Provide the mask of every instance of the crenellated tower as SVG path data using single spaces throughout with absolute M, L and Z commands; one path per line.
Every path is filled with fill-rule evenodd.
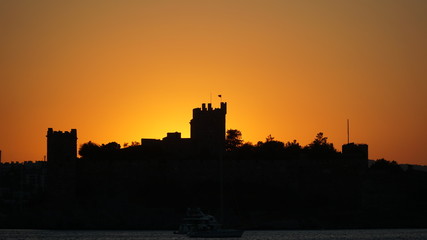
M 226 124 L 227 102 L 221 102 L 220 108 L 213 109 L 211 103 L 207 104 L 203 103 L 201 108 L 193 108 L 193 117 L 190 122 L 191 126 L 191 140 L 197 151 L 204 153 L 211 154 L 216 154 L 221 152 L 224 150 L 224 146 L 226 130 Z
M 49 163 L 67 161 L 74 161 L 77 157 L 77 130 L 72 128 L 70 132 L 66 131 L 65 132 L 59 131 L 54 131 L 50 127 L 47 132 L 47 160 Z
M 52 202 L 50 203 L 57 204 L 61 207 L 68 206 L 73 200 L 75 196 L 76 169 L 77 151 L 77 130 L 72 128 L 70 132 L 54 131 L 50 127 L 47 132 L 47 151 L 48 173 L 48 188 L 49 198 Z

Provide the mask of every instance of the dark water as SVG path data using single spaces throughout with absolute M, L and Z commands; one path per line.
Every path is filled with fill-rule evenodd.
M 400 240 L 405 239 L 416 240 L 427 239 L 427 229 L 397 229 L 385 230 L 381 229 L 379 230 L 335 230 L 313 231 L 246 231 L 240 239 L 255 240 L 277 240 L 281 239 L 290 240 L 336 240 L 340 239 L 347 240 Z M 185 236 L 172 234 L 172 231 L 65 231 L 43 230 L 26 230 L 0 229 L 0 240 L 36 240 L 40 239 L 53 240 L 114 240 L 112 239 L 129 240 L 146 239 L 150 240 L 177 239 L 189 239 Z

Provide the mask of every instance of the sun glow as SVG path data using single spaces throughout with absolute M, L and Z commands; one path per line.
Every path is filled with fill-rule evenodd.
M 400 2 L 392 0 L 382 4 L 368 1 L 327 2 L 287 1 L 217 1 L 213 2 L 195 1 L 126 1 L 84 2 L 54 3 L 47 1 L 29 2 L 1 1 L 0 6 L 0 18 L 2 25 L 0 64 L 1 94 L 0 109 L 2 114 L 0 147 L 4 161 L 20 161 L 42 159 L 46 151 L 45 132 L 48 127 L 60 130 L 78 129 L 79 144 L 92 140 L 98 143 L 139 141 L 143 138 L 163 138 L 167 132 L 181 132 L 183 137 L 189 137 L 192 109 L 212 100 L 213 105 L 219 106 L 218 93 L 228 102 L 227 127 L 242 130 L 244 140 L 253 142 L 262 141 L 270 134 L 280 141 L 298 140 L 302 145 L 308 144 L 321 130 L 338 149 L 346 140 L 346 118 L 352 121 L 352 141 L 370 144 L 370 159 L 383 158 L 400 162 L 427 164 L 422 148 L 426 143 L 424 125 L 427 119 L 427 87 L 425 67 L 427 18 L 425 12 L 427 4 L 419 1 Z

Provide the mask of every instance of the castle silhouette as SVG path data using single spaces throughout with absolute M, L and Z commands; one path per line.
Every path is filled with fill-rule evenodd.
M 220 108 L 213 108 L 211 103 L 207 104 L 203 103 L 201 108 L 193 108 L 193 117 L 190 122 L 191 128 L 191 138 L 181 138 L 181 132 L 170 132 L 162 140 L 158 139 L 152 139 L 142 138 L 141 143 L 142 149 L 156 149 L 168 151 L 168 150 L 179 149 L 196 153 L 201 153 L 209 155 L 220 154 L 224 149 L 224 145 L 226 129 L 226 124 L 227 102 L 221 102 Z M 54 163 L 74 161 L 77 157 L 77 130 L 72 128 L 70 132 L 54 131 L 50 127 L 47 132 L 47 159 L 49 163 Z
M 180 214 L 179 209 L 184 209 L 189 206 L 202 206 L 210 211 L 218 213 L 219 177 L 220 165 L 219 160 L 223 161 L 225 188 L 225 195 L 240 203 L 240 207 L 246 215 L 252 211 L 250 204 L 256 201 L 262 211 L 271 211 L 270 206 L 282 207 L 273 204 L 268 207 L 265 198 L 278 198 L 270 195 L 272 190 L 282 188 L 294 192 L 298 191 L 309 194 L 320 189 L 328 192 L 332 190 L 325 176 L 330 177 L 346 172 L 346 176 L 340 176 L 340 181 L 348 184 L 341 190 L 346 199 L 347 205 L 357 206 L 360 192 L 360 178 L 368 166 L 368 145 L 351 143 L 343 145 L 342 153 L 331 152 L 326 155 L 313 151 L 308 154 L 304 152 L 288 159 L 268 153 L 264 156 L 254 157 L 257 153 L 252 156 L 225 151 L 227 103 L 222 102 L 219 108 L 212 108 L 211 104 L 202 104 L 202 107 L 193 109 L 193 117 L 191 121 L 191 138 L 181 138 L 180 132 L 172 132 L 162 139 L 141 139 L 141 145 L 121 149 L 110 144 L 94 147 L 91 153 L 77 158 L 77 130 L 73 129 L 69 132 L 54 131 L 49 127 L 47 135 L 47 157 L 49 168 L 48 182 L 50 199 L 59 212 L 70 209 L 76 201 L 81 203 L 80 208 L 87 209 L 87 200 L 99 201 L 99 198 L 108 198 L 114 195 L 118 202 L 124 201 L 123 196 L 131 196 L 152 209 L 171 209 L 167 219 L 177 219 Z M 226 215 L 229 219 L 236 218 L 236 206 L 231 205 L 230 198 L 226 198 Z M 141 214 L 149 215 L 150 210 L 146 209 Z M 320 162 L 315 158 L 328 158 Z M 230 186 L 240 189 L 233 192 Z M 138 222 L 148 224 L 145 219 Z M 259 194 L 253 195 L 254 190 Z M 285 184 L 281 188 L 279 183 Z
M 225 145 L 227 102 L 220 102 L 220 108 L 213 108 L 211 103 L 207 104 L 203 103 L 201 108 L 193 108 L 193 117 L 190 122 L 191 130 L 191 138 L 181 138 L 181 132 L 170 132 L 162 139 L 155 139 L 141 138 L 141 150 L 153 150 L 169 152 L 169 151 L 178 152 L 184 152 L 188 155 L 216 156 L 224 152 Z M 47 156 L 48 162 L 54 163 L 74 161 L 77 157 L 77 130 L 72 128 L 70 132 L 54 131 L 49 127 L 47 134 Z M 357 167 L 358 170 L 363 171 L 368 167 L 368 144 L 361 144 L 349 143 L 342 146 L 342 156 L 344 159 L 351 160 L 353 166 Z
M 295 142 L 285 144 L 270 138 L 255 145 L 245 144 L 226 150 L 226 125 L 227 103 L 223 102 L 219 108 L 213 108 L 211 104 L 202 104 L 201 108 L 195 108 L 190 122 L 191 138 L 182 138 L 180 132 L 170 132 L 162 139 L 152 139 L 142 138 L 140 144 L 122 148 L 115 142 L 100 145 L 90 142 L 82 144 L 77 150 L 77 130 L 65 131 L 55 131 L 50 127 L 47 132 L 47 162 L 16 164 L 0 164 L 0 226 L 12 228 L 96 229 L 176 229 L 187 208 L 194 206 L 201 207 L 205 212 L 217 216 L 223 213 L 225 227 L 252 229 L 290 229 L 384 227 L 426 227 L 427 174 L 409 168 L 405 172 L 395 163 L 382 160 L 376 161 L 372 166 L 368 167 L 368 145 L 351 143 L 344 144 L 340 153 L 319 133 L 311 144 L 304 147 Z M 387 204 L 391 198 L 395 202 Z M 220 211 L 220 203 L 225 207 Z M 224 198 L 220 199 L 221 190 Z

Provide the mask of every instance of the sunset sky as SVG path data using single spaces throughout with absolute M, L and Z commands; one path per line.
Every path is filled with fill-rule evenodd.
M 369 144 L 369 159 L 383 158 L 399 162 L 427 165 L 427 14 L 427 1 L 395 0 L 297 0 L 293 1 L 243 0 L 146 1 L 100 0 L 44 1 L 0 0 L 0 147 L 3 161 L 42 160 L 46 152 L 46 132 L 49 127 L 66 132 L 75 127 L 78 131 L 78 145 L 87 142 L 106 143 L 115 141 L 121 144 L 147 138 L 163 138 L 167 132 L 178 131 L 189 138 L 192 109 L 211 99 L 214 107 L 219 107 L 218 93 L 228 103 L 227 128 L 240 129 L 246 142 L 264 141 L 269 134 L 283 142 L 297 140 L 302 146 L 310 143 L 318 132 L 323 132 L 339 151 L 346 140 L 346 120 L 351 119 L 351 141 Z

